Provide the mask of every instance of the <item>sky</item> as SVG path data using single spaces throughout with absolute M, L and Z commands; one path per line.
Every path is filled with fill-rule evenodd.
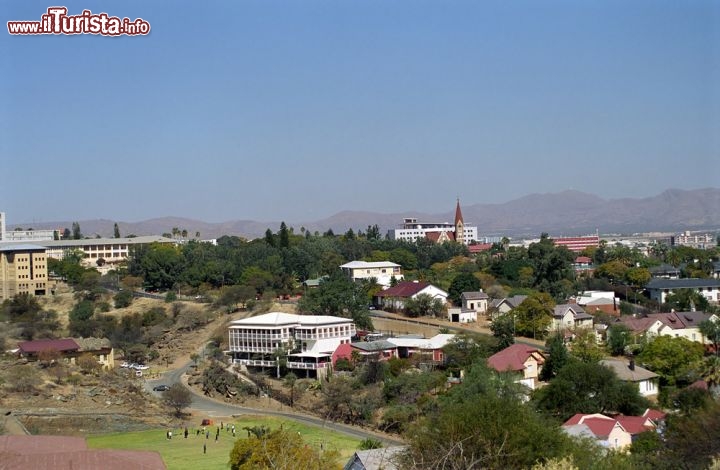
M 321 219 L 342 210 L 448 212 L 458 196 L 464 204 L 505 202 L 529 194 L 575 189 L 607 198 L 653 196 L 669 188 L 692 189 L 720 186 L 720 1 L 503 1 L 419 0 L 95 1 L 42 3 L 34 0 L 0 0 L 0 206 L 10 223 L 105 219 L 132 222 L 163 216 L 181 216 L 212 222 L 240 219 L 297 221 Z M 49 35 L 21 36 L 8 34 L 6 21 L 39 20 L 49 6 L 64 5 L 72 15 L 84 10 L 149 21 L 152 30 L 148 36 Z

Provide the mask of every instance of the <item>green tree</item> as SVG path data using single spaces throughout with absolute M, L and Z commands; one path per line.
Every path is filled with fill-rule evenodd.
M 601 346 L 597 343 L 594 331 L 590 330 L 586 331 L 581 331 L 577 332 L 570 346 L 570 351 L 571 355 L 584 362 L 589 363 L 596 363 L 605 357 L 605 352 Z
M 665 304 L 666 308 L 678 311 L 686 311 L 695 310 L 706 311 L 709 306 L 709 302 L 703 295 L 692 289 L 679 289 L 671 293 L 666 296 Z
M 682 337 L 658 336 L 650 341 L 637 358 L 650 369 L 659 375 L 665 384 L 673 385 L 691 369 L 698 365 L 704 354 L 704 348 L 700 343 L 694 342 Z
M 497 347 L 498 351 L 506 348 L 515 343 L 515 321 L 511 312 L 510 314 L 500 315 L 494 320 L 490 326 L 491 331 L 493 332 L 493 336 L 497 339 Z
M 116 293 L 114 299 L 115 308 L 124 308 L 130 306 L 132 302 L 133 298 L 133 294 L 129 291 L 124 290 Z
M 428 294 L 420 294 L 413 298 L 408 298 L 405 302 L 405 312 L 409 317 L 430 316 L 436 317 L 441 315 L 444 309 L 444 303 L 439 299 L 435 299 Z
M 627 346 L 630 344 L 631 333 L 629 328 L 623 324 L 618 323 L 610 326 L 607 331 L 607 346 L 611 355 L 616 356 L 621 356 L 625 354 Z
M 298 378 L 293 372 L 289 372 L 289 373 L 285 375 L 283 382 L 284 386 L 289 389 L 290 393 L 290 408 L 294 407 L 295 395 L 296 389 L 296 385 Z
M 459 305 L 461 301 L 461 295 L 463 292 L 476 291 L 480 290 L 480 281 L 472 273 L 466 272 L 462 272 L 453 278 L 453 279 L 448 290 L 448 298 L 457 305 Z
M 231 452 L 229 463 L 231 470 L 284 470 L 307 469 L 326 469 L 331 470 L 341 468 L 338 462 L 339 456 L 336 451 L 317 449 L 305 443 L 299 433 L 281 429 L 265 433 L 259 436 L 252 435 L 246 439 L 237 439 Z
M 289 231 L 284 221 L 282 221 L 280 226 L 279 237 L 278 235 L 279 241 L 279 248 L 289 248 L 290 244 L 290 236 Z
M 716 356 L 720 356 L 720 322 L 707 319 L 703 321 L 698 325 L 699 329 L 703 336 L 707 338 L 707 340 L 711 342 Z
M 120 231 L 119 227 L 117 223 L 114 223 L 113 231 L 114 233 L 114 238 L 121 238 Z
M 548 351 L 547 359 L 540 373 L 539 380 L 548 381 L 556 377 L 559 372 L 568 362 L 570 360 L 567 348 L 566 348 L 563 336 L 559 334 L 555 334 L 549 338 L 546 344 Z
M 476 362 L 487 358 L 497 349 L 496 342 L 484 335 L 478 335 L 466 332 L 461 332 L 449 341 L 443 349 L 446 367 L 458 371 L 466 368 Z
M 77 222 L 73 222 L 72 225 L 72 238 L 76 240 L 79 240 L 83 238 L 79 223 Z
M 635 383 L 620 381 L 612 369 L 597 363 L 588 363 L 575 360 L 570 360 L 567 365 L 560 370 L 555 378 L 545 387 L 536 390 L 533 396 L 533 400 L 539 409 L 563 421 L 578 413 L 590 414 L 595 413 L 617 412 L 629 415 L 640 415 L 650 404 L 641 396 Z
M 515 328 L 516 334 L 535 338 L 545 336 L 552 321 L 552 314 L 555 307 L 555 303 L 551 296 L 544 292 L 533 292 L 520 304 L 511 313 L 515 318 Z
M 522 389 L 511 381 L 500 380 L 481 363 L 471 368 L 462 384 L 453 388 L 437 402 L 435 411 L 428 413 L 421 423 L 411 428 L 407 438 L 409 449 L 402 457 L 401 468 L 446 469 L 465 469 L 478 468 L 491 469 L 528 468 L 538 461 L 564 456 L 570 440 L 557 426 L 553 426 L 522 402 Z

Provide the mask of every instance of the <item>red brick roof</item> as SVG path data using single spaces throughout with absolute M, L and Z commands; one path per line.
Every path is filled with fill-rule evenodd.
M 480 243 L 478 244 L 470 245 L 469 244 L 468 249 L 471 254 L 479 253 L 481 252 L 490 250 L 492 247 L 492 243 Z
M 646 431 L 652 430 L 654 427 L 651 421 L 648 417 L 640 416 L 617 416 L 616 419 L 626 431 L 632 435 L 639 434 Z
M 55 436 L 0 436 L 0 453 L 2 457 L 1 466 L 3 470 L 49 469 L 58 470 L 125 470 L 129 469 L 144 470 L 165 470 L 166 467 L 159 453 L 150 451 L 138 451 L 103 449 L 88 449 L 84 438 Z
M 387 289 L 376 294 L 377 297 L 397 297 L 404 298 L 411 297 L 430 285 L 428 282 L 422 281 L 402 281 L 395 286 Z
M 659 410 L 648 408 L 643 414 L 643 416 L 648 418 L 655 422 L 659 421 L 660 420 L 664 420 L 667 415 L 667 414 Z
M 18 347 L 23 354 L 36 354 L 43 351 L 54 350 L 54 351 L 63 352 L 76 351 L 80 349 L 80 347 L 72 338 L 66 338 L 64 339 L 45 339 L 22 342 L 18 344 Z
M 434 231 L 432 232 L 426 232 L 426 238 L 431 241 L 437 243 L 440 239 L 443 234 L 444 233 L 450 241 L 454 241 L 455 239 L 455 233 L 451 231 Z
M 521 371 L 525 369 L 525 363 L 529 357 L 535 355 L 540 365 L 544 363 L 544 358 L 537 348 L 522 344 L 517 343 L 508 347 L 489 357 L 487 361 L 489 366 L 500 372 L 509 371 Z

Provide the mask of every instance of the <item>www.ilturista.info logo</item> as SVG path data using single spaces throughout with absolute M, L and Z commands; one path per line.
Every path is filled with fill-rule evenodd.
M 43 14 L 40 21 L 7 21 L 8 32 L 13 35 L 25 35 L 90 34 L 112 36 L 131 35 L 147 35 L 150 31 L 150 23 L 140 18 L 133 20 L 126 18 L 112 17 L 104 13 L 94 14 L 89 10 L 84 10 L 80 15 L 68 16 L 66 7 L 51 7 L 47 9 L 47 14 Z

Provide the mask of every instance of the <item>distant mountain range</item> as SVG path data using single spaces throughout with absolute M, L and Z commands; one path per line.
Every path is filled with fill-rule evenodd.
M 594 233 L 596 229 L 603 233 L 630 233 L 655 231 L 714 230 L 720 228 L 720 188 L 709 188 L 694 190 L 667 190 L 656 196 L 644 198 L 603 199 L 594 195 L 572 190 L 557 193 L 533 194 L 501 204 L 462 204 L 465 225 L 477 225 L 480 236 L 504 235 L 509 236 L 537 236 L 543 231 L 555 236 Z M 237 220 L 219 223 L 210 223 L 181 217 L 163 217 L 133 223 L 118 222 L 121 234 L 147 235 L 169 233 L 173 227 L 187 230 L 191 238 L 199 231 L 202 239 L 215 238 L 224 235 L 236 235 L 251 238 L 262 236 L 267 228 L 277 231 L 281 221 L 267 221 Z M 438 222 L 453 221 L 455 201 L 449 201 L 449 211 L 437 214 L 412 211 L 390 214 L 356 211 L 343 211 L 324 219 L 315 221 L 285 221 L 298 233 L 301 226 L 308 230 L 324 232 L 331 228 L 336 233 L 346 232 L 348 228 L 365 230 L 368 225 L 379 224 L 383 233 L 401 223 L 404 217 L 416 217 L 419 221 Z M 79 220 L 83 235 L 112 236 L 114 220 Z M 71 227 L 72 220 L 33 224 L 34 229 Z M 17 226 L 27 228 L 29 224 L 18 224 L 7 227 L 11 230 Z

